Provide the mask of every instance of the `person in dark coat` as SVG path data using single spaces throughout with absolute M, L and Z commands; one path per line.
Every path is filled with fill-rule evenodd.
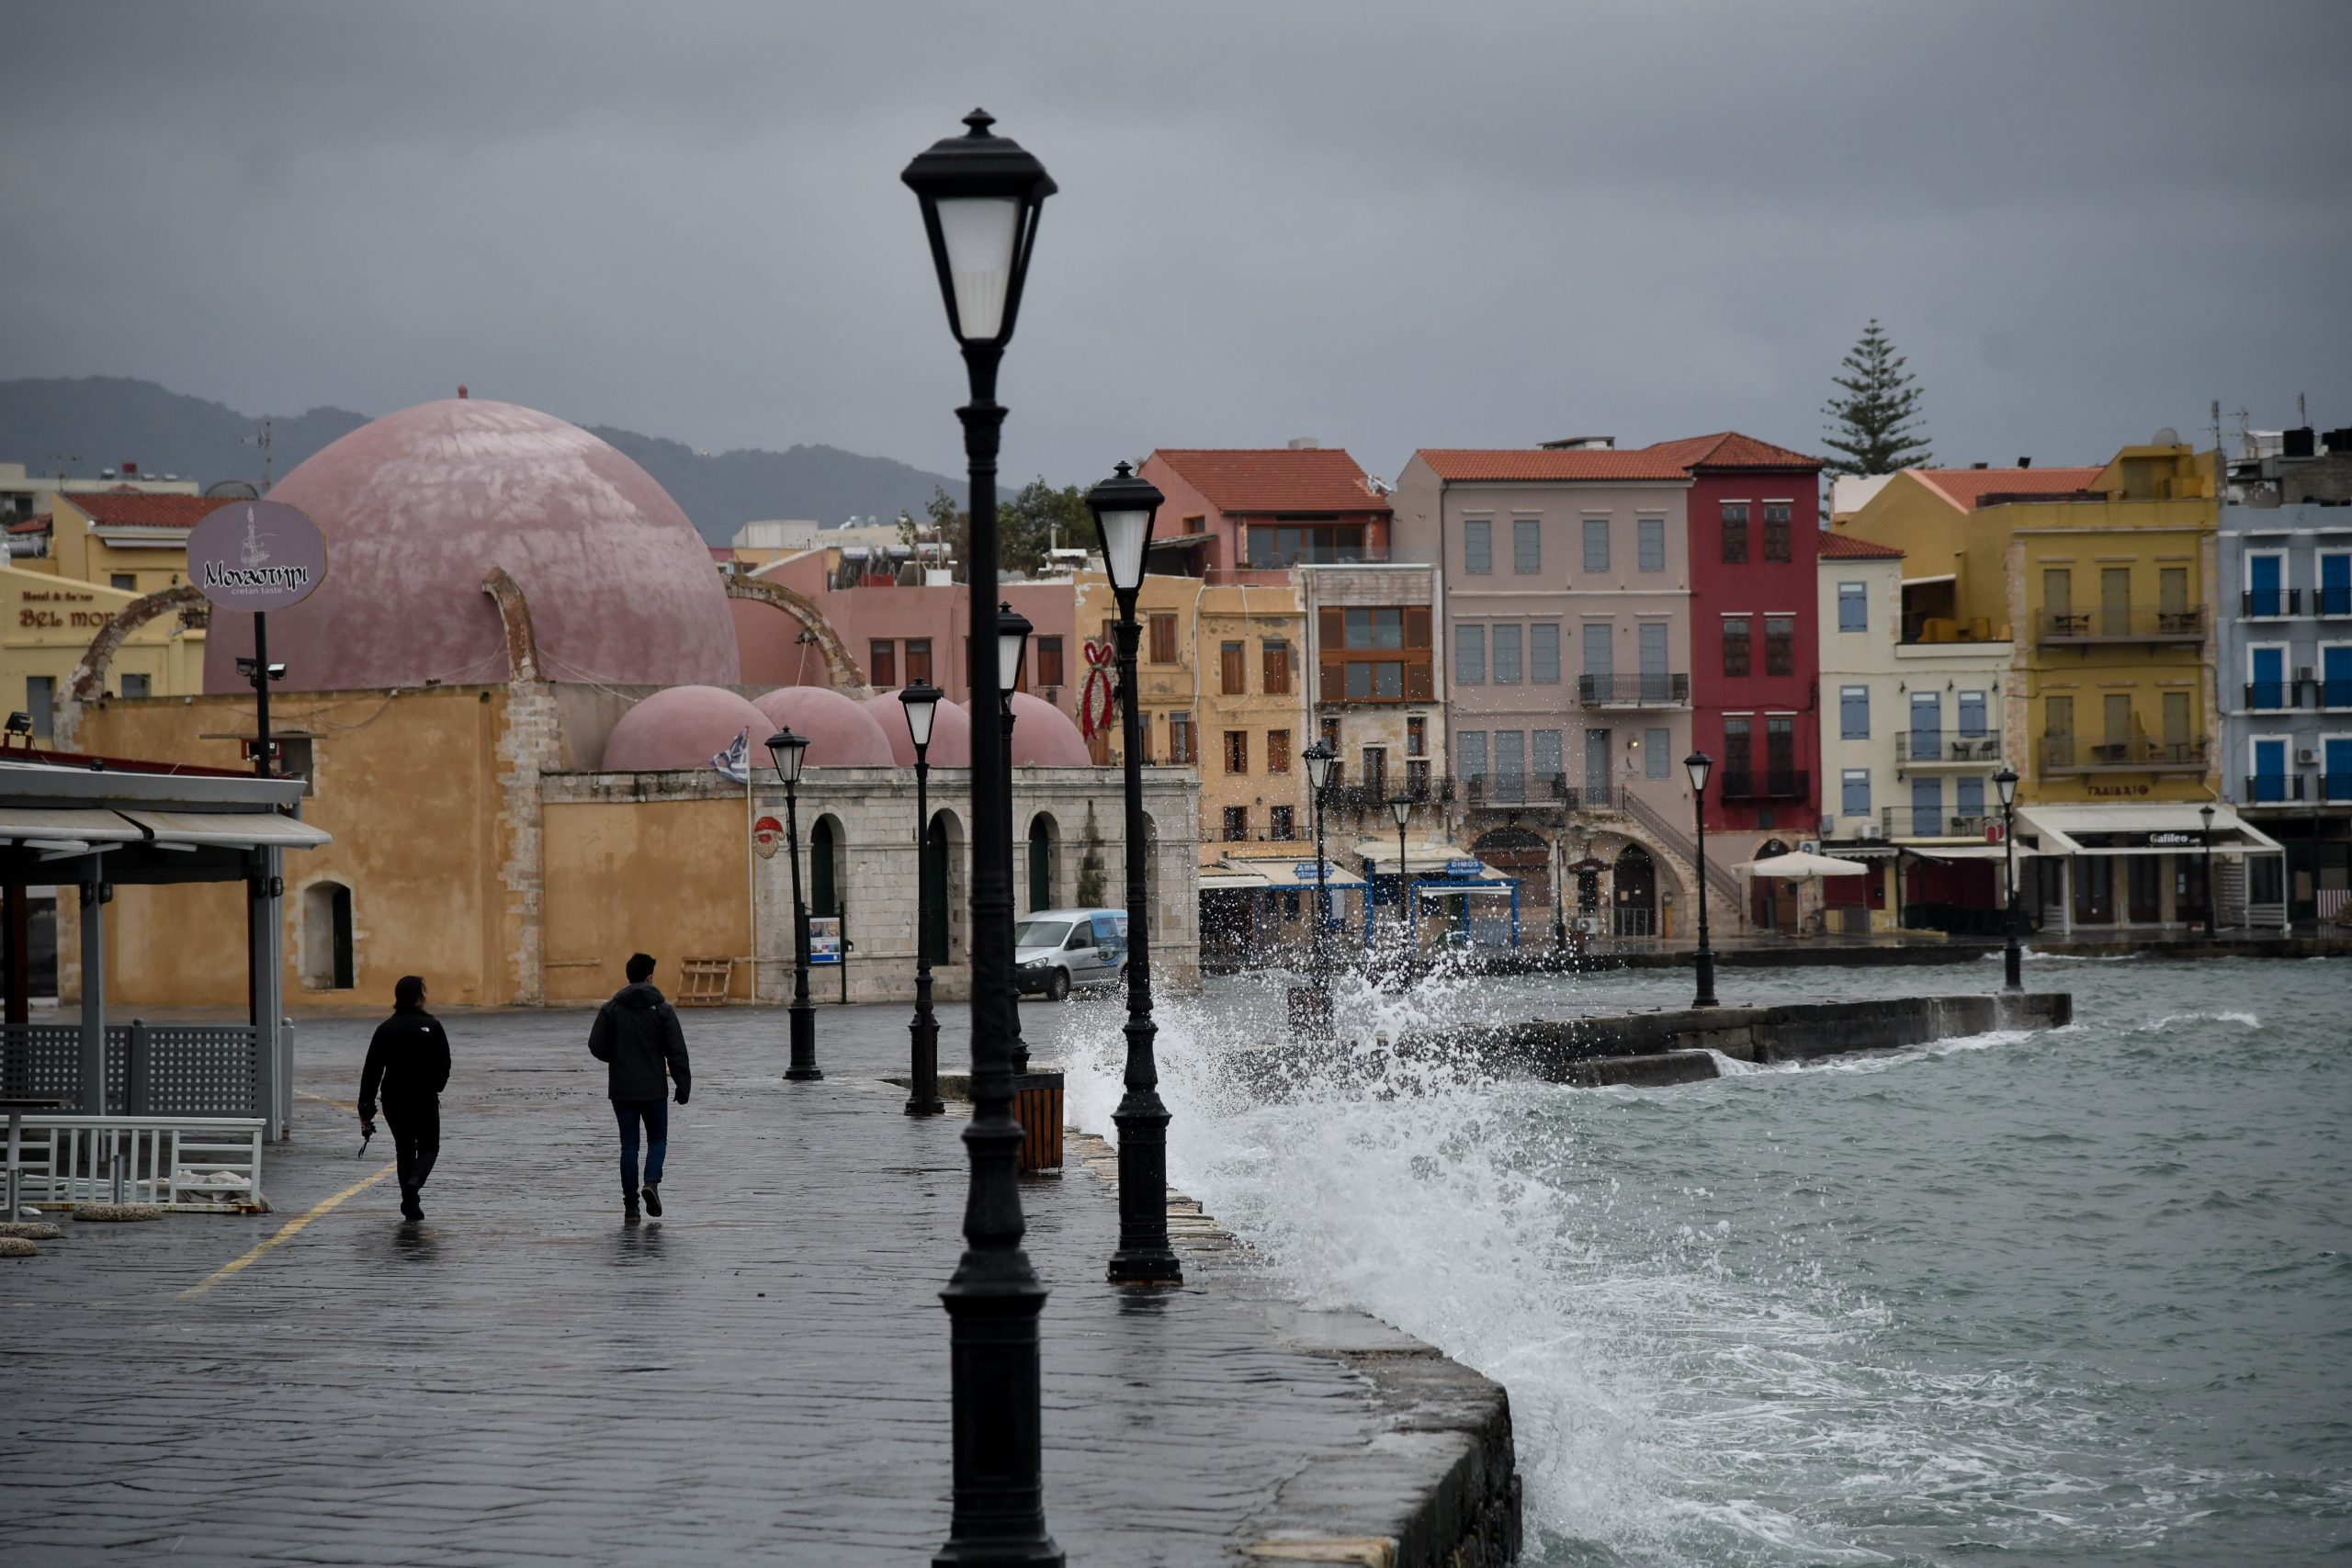
M 375 1030 L 366 1059 L 356 1108 L 366 1134 L 372 1134 L 379 1097 L 393 1141 L 403 1217 L 411 1223 L 424 1218 L 418 1196 L 436 1160 L 439 1142 L 438 1095 L 445 1089 L 451 1073 L 451 1050 L 442 1024 L 424 1010 L 425 984 L 421 976 L 404 976 L 395 983 L 395 1011 Z
M 640 1197 L 645 1212 L 658 1218 L 663 1213 L 660 1192 L 667 1140 L 667 1100 L 673 1092 L 678 1106 L 688 1103 L 691 1072 L 679 1019 L 661 991 L 649 982 L 657 962 L 641 952 L 631 956 L 625 968 L 628 983 L 602 1007 L 591 1030 L 589 1047 L 594 1057 L 608 1065 L 608 1092 L 618 1123 L 621 1143 L 620 1164 L 626 1223 L 639 1222 Z M 644 1134 L 646 1157 L 641 1189 L 639 1182 L 639 1126 Z

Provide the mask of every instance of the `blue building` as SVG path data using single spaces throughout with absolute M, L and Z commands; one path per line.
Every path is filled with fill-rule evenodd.
M 2224 747 L 2221 781 L 2224 798 L 2285 848 L 2282 888 L 2248 889 L 2249 903 L 2283 896 L 2290 923 L 2307 931 L 2314 920 L 2352 920 L 2352 504 L 2340 498 L 2352 476 L 2352 432 L 2330 432 L 2326 455 L 2318 455 L 2310 431 L 2290 431 L 2278 453 L 2255 456 L 2233 465 L 2231 500 L 2221 511 L 2217 676 Z M 2281 863 L 2268 857 L 2248 864 L 2252 875 Z

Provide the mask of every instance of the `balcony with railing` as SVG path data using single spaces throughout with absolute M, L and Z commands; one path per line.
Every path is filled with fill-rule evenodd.
M 1744 801 L 1810 798 L 1810 771 L 1769 768 L 1760 772 L 1727 771 L 1722 774 L 1721 797 L 1727 801 Z
M 2319 776 L 2317 783 L 2317 799 L 2325 802 L 2352 802 L 2352 774 L 2324 774 Z
M 1578 677 L 1578 701 L 1584 707 L 1659 707 L 1686 705 L 1690 699 L 1690 679 L 1687 673 L 1645 672 L 1623 674 L 1587 674 Z
M 1966 813 L 1938 808 L 1891 806 L 1881 808 L 1882 831 L 1888 840 L 1937 839 L 1962 839 L 1984 841 L 1991 826 L 2000 820 L 1998 814 L 1981 811 Z
M 1922 771 L 1943 767 L 1975 768 L 1998 765 L 2003 756 L 2003 746 L 1997 735 L 1973 736 L 1946 734 L 1939 731 L 1900 731 L 1895 735 L 1897 765 Z
M 2352 676 L 2338 676 L 2316 682 L 2320 707 L 2326 710 L 2352 709 Z
M 2205 738 L 2178 740 L 2160 740 L 2147 737 L 2090 743 L 2069 737 L 2045 737 L 2041 747 L 2041 771 L 2046 774 L 2090 773 L 2103 772 L 2138 772 L 2148 773 L 2202 772 L 2206 768 L 2209 743 Z
M 1543 775 L 1529 773 L 1491 773 L 1460 780 L 1462 797 L 1471 809 L 1513 810 L 1530 808 L 1557 808 L 1569 811 L 1614 809 L 1616 804 L 1614 788 L 1607 785 L 1598 790 L 1570 786 L 1565 774 Z
M 2205 634 L 2205 619 L 2201 607 L 2174 609 L 2117 606 L 2090 611 L 2046 612 L 2039 618 L 2037 641 L 2043 646 L 2064 646 L 2106 643 L 2201 643 Z
M 2305 798 L 2305 781 L 2301 775 L 2278 773 L 2258 773 L 2245 777 L 2245 801 L 2257 804 L 2278 804 L 2300 802 Z
M 2244 683 L 2245 707 L 2251 711 L 2284 711 L 2301 707 L 2302 704 L 2302 682 L 2285 681 L 2258 681 Z
M 2334 618 L 2352 617 L 2352 584 L 2338 583 L 2319 586 L 2314 592 L 2315 613 L 2322 617 Z
M 2241 615 L 2243 618 L 2278 618 L 2296 616 L 2301 614 L 2301 589 L 2272 587 L 2245 590 L 2241 596 Z

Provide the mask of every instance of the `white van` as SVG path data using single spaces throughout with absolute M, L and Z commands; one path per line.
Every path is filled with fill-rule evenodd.
M 1040 993 L 1056 1001 L 1067 997 L 1073 986 L 1117 983 L 1123 976 L 1127 949 L 1127 915 L 1124 909 L 1073 908 L 1034 911 L 1017 923 L 1014 935 L 1017 992 L 1023 995 Z

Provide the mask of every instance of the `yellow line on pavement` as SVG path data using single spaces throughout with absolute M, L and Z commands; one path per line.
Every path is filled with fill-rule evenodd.
M 352 1197 L 395 1173 L 396 1164 L 385 1168 L 324 1201 L 291 1221 L 242 1256 L 179 1294 L 178 1299 L 191 1299 L 241 1271 L 272 1249 L 288 1241 L 311 1223 Z
M 357 1109 L 355 1103 L 337 1100 L 308 1091 L 296 1090 L 296 1097 L 327 1104 L 334 1108 L 356 1114 Z

